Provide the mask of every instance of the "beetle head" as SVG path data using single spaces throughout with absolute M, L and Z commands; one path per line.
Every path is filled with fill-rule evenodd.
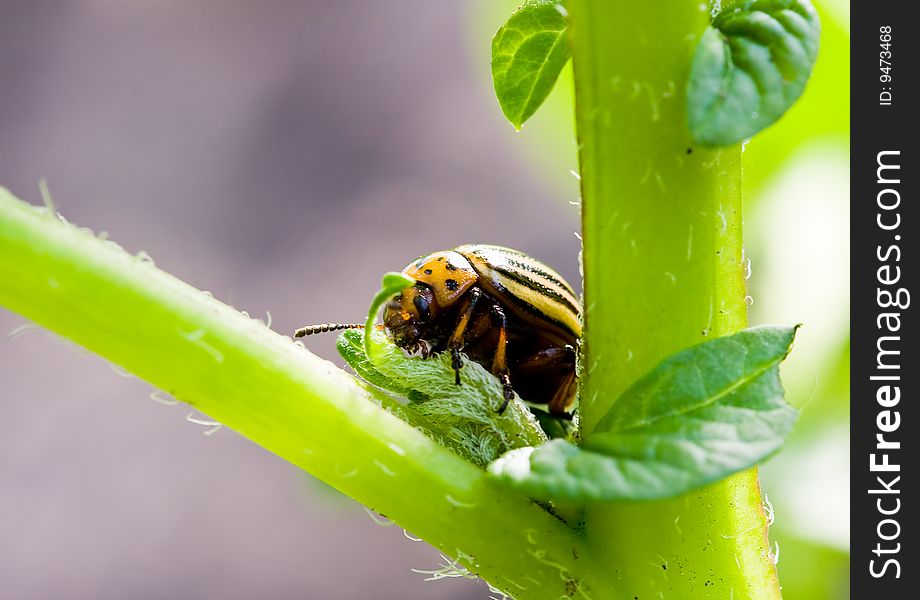
M 419 349 L 432 320 L 438 309 L 437 303 L 432 289 L 423 283 L 419 282 L 395 296 L 386 304 L 383 317 L 384 323 L 391 335 L 395 344 L 412 352 Z

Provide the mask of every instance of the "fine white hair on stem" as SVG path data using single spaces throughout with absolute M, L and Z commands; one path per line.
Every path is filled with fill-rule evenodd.
M 421 569 L 411 569 L 412 572 L 429 576 L 424 579 L 426 581 L 433 581 L 450 578 L 478 579 L 478 577 L 470 572 L 467 568 L 461 565 L 457 559 L 451 559 L 442 554 L 440 556 L 443 562 L 438 568 L 429 570 Z
M 403 534 L 405 538 L 413 542 L 421 542 L 424 540 L 421 538 L 417 537 L 413 535 L 407 530 L 403 529 Z
M 769 556 L 772 561 L 774 565 L 778 564 L 780 555 L 779 541 L 778 540 L 774 542 L 775 548 L 770 550 Z
M 168 406 L 174 406 L 180 403 L 177 399 L 170 397 L 165 397 L 160 394 L 162 394 L 161 390 L 153 390 L 149 396 L 153 400 L 163 405 Z
M 109 362 L 108 364 L 111 370 L 113 371 L 121 377 L 129 379 L 135 378 L 135 376 L 131 373 L 119 365 Z
M 202 432 L 206 436 L 211 436 L 223 427 L 223 425 L 215 420 L 203 419 L 196 417 L 194 412 L 190 412 L 186 417 L 186 420 L 191 423 L 212 428 Z
M 53 216 L 57 213 L 49 188 L 46 177 L 40 177 L 38 184 L 39 190 L 44 204 L 49 214 Z
M 775 511 L 773 506 L 769 499 L 768 495 L 765 493 L 763 507 L 767 521 L 767 527 L 772 526 L 775 521 Z
M 396 525 L 394 522 L 380 515 L 369 508 L 362 505 L 363 510 L 364 510 L 375 524 L 382 527 L 388 527 Z
M 14 340 L 28 332 L 33 331 L 40 329 L 41 328 L 33 323 L 25 323 L 18 326 L 12 330 L 6 335 L 9 340 Z
M 155 262 L 151 255 L 147 251 L 141 250 L 135 254 L 135 258 L 138 262 L 152 266 L 155 266 Z

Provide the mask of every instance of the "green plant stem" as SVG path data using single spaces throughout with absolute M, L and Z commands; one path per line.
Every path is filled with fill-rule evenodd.
M 499 588 L 529 598 L 560 598 L 575 580 L 584 591 L 606 588 L 605 571 L 593 568 L 583 542 L 566 525 L 523 497 L 492 486 L 481 471 L 442 447 L 381 406 L 382 399 L 342 371 L 246 316 L 107 242 L 60 221 L 48 211 L 27 205 L 0 188 L 0 304 L 90 349 L 193 406 L 419 535 Z
M 741 226 L 741 147 L 707 150 L 691 144 L 685 118 L 685 88 L 694 47 L 709 21 L 708 8 L 693 0 L 660 0 L 656 2 L 610 2 L 602 0 L 571 0 L 568 4 L 574 65 L 583 211 L 585 302 L 584 375 L 580 409 L 586 431 L 590 431 L 628 385 L 669 354 L 711 337 L 736 331 L 746 325 Z M 617 583 L 611 598 L 779 598 L 779 587 L 769 550 L 756 468 L 687 495 L 669 501 L 596 505 L 588 508 L 586 527 L 595 555 L 616 573 Z

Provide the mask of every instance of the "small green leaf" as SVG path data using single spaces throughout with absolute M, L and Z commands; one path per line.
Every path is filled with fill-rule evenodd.
M 392 393 L 398 397 L 409 398 L 413 390 L 392 380 L 378 370 L 368 356 L 365 345 L 364 334 L 349 329 L 337 338 L 336 347 L 340 355 L 355 371 L 365 381 L 377 387 Z
M 714 146 L 730 145 L 750 137 L 778 120 L 802 94 L 816 59 L 819 45 L 820 24 L 816 11 L 808 0 L 744 0 L 725 7 L 714 19 L 701 38 L 692 63 L 687 92 L 688 122 L 691 134 L 699 144 Z
M 712 482 L 754 465 L 776 451 L 787 437 L 799 412 L 784 400 L 778 365 L 789 352 L 796 328 L 760 327 L 698 345 L 669 357 L 625 391 L 580 448 L 558 439 L 535 449 L 522 449 L 508 453 L 489 467 L 492 475 L 538 499 L 577 501 L 644 500 L 671 497 Z
M 364 345 L 367 356 L 372 356 L 371 352 L 372 346 L 370 342 L 370 335 L 375 326 L 378 311 L 382 305 L 395 295 L 399 293 L 404 289 L 413 285 L 416 281 L 404 273 L 388 272 L 382 277 L 381 288 L 375 296 L 369 309 L 364 332 Z
M 495 35 L 492 41 L 492 75 L 495 91 L 503 112 L 514 127 L 519 130 L 523 123 L 532 116 L 547 97 L 570 55 L 567 43 L 567 23 L 564 9 L 558 0 L 527 0 L 509 19 Z
M 508 450 L 524 446 L 542 444 L 546 437 L 536 420 L 520 399 L 515 398 L 501 416 L 496 411 L 503 401 L 502 383 L 480 365 L 464 357 L 465 366 L 460 373 L 461 385 L 457 385 L 449 353 L 441 353 L 428 359 L 409 356 L 389 340 L 385 333 L 377 328 L 376 321 L 380 307 L 400 292 L 416 283 L 414 279 L 402 273 L 390 272 L 383 276 L 381 286 L 370 306 L 363 333 L 350 330 L 343 332 L 336 343 L 339 353 L 361 378 L 405 403 L 393 412 L 470 461 L 483 467 Z
M 541 444 L 547 440 L 539 424 L 523 402 L 516 397 L 501 415 L 496 411 L 503 401 L 501 382 L 478 364 L 464 357 L 464 366 L 460 373 L 461 385 L 456 385 L 449 352 L 441 353 L 426 359 L 408 356 L 390 341 L 383 332 L 374 329 L 362 340 L 362 333 L 351 330 L 343 332 L 336 344 L 340 354 L 363 379 L 399 398 L 407 399 L 397 413 L 400 417 L 475 464 L 483 467 L 507 451 L 515 448 Z M 365 353 L 365 343 L 371 343 L 371 352 Z
M 788 355 L 798 327 L 760 326 L 744 330 L 732 335 L 716 338 L 676 353 L 660 362 L 654 369 L 636 381 L 625 391 L 595 428 L 596 432 L 622 431 L 642 427 L 664 418 L 681 415 L 717 402 L 775 368 Z

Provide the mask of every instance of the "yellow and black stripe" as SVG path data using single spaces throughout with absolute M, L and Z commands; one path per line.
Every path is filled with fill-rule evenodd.
M 555 324 L 576 338 L 580 338 L 582 331 L 580 302 L 571 286 L 556 272 L 544 264 L 527 255 L 515 250 L 499 246 L 474 244 L 457 247 L 455 251 L 462 255 L 468 260 L 484 282 L 490 284 L 508 300 L 514 302 L 514 308 Z

